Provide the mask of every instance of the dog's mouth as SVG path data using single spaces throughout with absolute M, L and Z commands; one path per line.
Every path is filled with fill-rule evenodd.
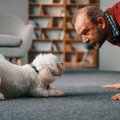
M 55 71 L 53 71 L 53 75 L 56 76 L 61 76 L 62 75 L 64 71 L 64 67 L 63 63 L 57 63 L 57 70 Z
M 60 64 L 65 65 L 63 63 Z
M 50 87 L 50 85 L 46 85 L 46 89 L 47 91 Z

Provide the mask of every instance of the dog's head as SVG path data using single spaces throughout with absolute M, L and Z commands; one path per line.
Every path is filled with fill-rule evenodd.
M 40 78 L 45 82 L 45 81 L 50 83 L 53 82 L 54 78 L 54 76 L 58 76 L 62 75 L 64 71 L 64 67 L 62 62 L 60 62 L 56 56 L 52 54 L 48 53 L 50 54 L 42 54 L 38 55 L 32 63 L 36 68 L 38 72 L 39 71 Z

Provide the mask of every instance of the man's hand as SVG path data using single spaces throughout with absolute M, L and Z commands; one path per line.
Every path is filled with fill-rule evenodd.
M 112 100 L 120 100 L 120 93 L 117 94 L 111 97 Z
M 102 88 L 107 88 L 114 89 L 118 89 L 116 90 L 120 89 L 120 83 L 115 84 L 103 85 Z M 120 100 L 120 93 L 117 94 L 111 97 L 112 100 Z
M 106 88 L 115 89 L 120 89 L 120 83 L 116 83 L 118 84 L 115 84 L 103 85 L 102 88 Z

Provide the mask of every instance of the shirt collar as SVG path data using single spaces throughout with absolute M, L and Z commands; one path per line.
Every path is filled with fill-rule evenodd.
M 106 13 L 105 12 L 105 16 L 106 16 L 111 27 L 112 28 L 113 38 L 120 36 L 120 32 L 117 25 L 116 24 L 113 18 L 110 14 Z

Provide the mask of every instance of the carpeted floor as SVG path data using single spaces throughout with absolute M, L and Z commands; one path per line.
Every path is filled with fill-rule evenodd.
M 1 101 L 0 104 L 0 120 L 120 120 L 120 101 L 114 101 L 110 99 L 113 95 L 119 92 L 120 91 L 115 90 L 105 89 L 101 88 L 100 86 L 105 84 L 116 83 L 120 82 L 120 73 L 118 72 L 100 72 L 92 71 L 85 72 L 87 71 L 81 71 L 77 72 L 73 71 L 75 72 L 67 72 L 61 77 L 57 78 L 57 80 L 51 85 L 54 87 L 60 88 L 64 90 L 66 94 L 66 96 L 62 97 L 39 98 L 23 98 L 15 99 L 17 98 L 8 99 L 5 101 Z

